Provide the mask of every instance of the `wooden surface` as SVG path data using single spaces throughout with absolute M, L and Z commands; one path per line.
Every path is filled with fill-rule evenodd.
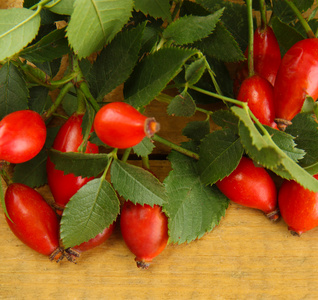
M 23 244 L 14 236 L 7 225 L 1 209 L 0 219 L 0 299 L 177 299 L 318 299 L 318 228 L 304 234 L 300 237 L 293 236 L 288 232 L 286 224 L 282 220 L 277 223 L 270 223 L 261 212 L 231 203 L 219 226 L 199 240 L 189 244 L 177 245 L 170 245 L 155 259 L 148 270 L 141 270 L 136 267 L 133 256 L 124 244 L 118 226 L 115 232 L 106 243 L 99 247 L 82 254 L 76 265 L 65 261 L 60 263 L 50 262 L 46 256 L 40 255 Z M 162 135 L 175 141 L 181 142 L 180 131 L 186 119 L 178 118 L 164 119 L 164 108 L 156 102 L 148 110 L 162 121 Z M 167 160 L 151 160 L 151 167 L 161 180 L 167 176 L 171 167 Z M 38 190 L 48 200 L 53 199 L 46 185 Z M 200 114 L 191 119 L 202 119 Z M 161 152 L 170 151 L 162 148 Z

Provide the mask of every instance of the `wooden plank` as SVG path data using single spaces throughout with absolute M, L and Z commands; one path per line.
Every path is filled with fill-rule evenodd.
M 170 245 L 155 259 L 148 270 L 141 270 L 136 267 L 133 256 L 124 244 L 118 227 L 108 241 L 101 246 L 82 254 L 76 265 L 65 261 L 60 263 L 50 262 L 46 256 L 40 255 L 23 244 L 14 236 L 7 225 L 4 216 L 0 218 L 0 299 L 54 299 L 63 297 L 65 299 L 168 299 L 172 298 L 185 299 L 318 299 L 318 229 L 314 229 L 299 238 L 291 235 L 287 230 L 286 224 L 282 220 L 277 223 L 270 223 L 261 212 L 232 203 L 221 222 L 213 231 L 202 238 L 189 244 L 177 245 Z M 170 170 L 169 161 L 151 161 L 151 167 L 161 180 L 165 178 Z M 40 193 L 47 199 L 51 197 L 48 187 L 39 188 Z

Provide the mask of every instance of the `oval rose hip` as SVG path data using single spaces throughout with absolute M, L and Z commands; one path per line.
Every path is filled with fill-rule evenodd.
M 42 118 L 37 112 L 30 110 L 20 110 L 6 115 L 0 122 L 0 159 L 14 164 L 26 162 L 36 156 L 41 150 L 44 145 L 46 138 L 46 126 Z
M 158 256 L 166 247 L 168 240 L 168 221 L 166 215 L 161 211 L 161 207 L 157 205 L 152 206 L 146 205 L 134 204 L 130 201 L 126 201 L 122 208 L 120 222 L 121 233 L 126 244 L 132 253 L 136 256 L 135 260 L 139 268 L 146 269 L 148 268 L 150 263 L 154 257 Z
M 217 182 L 216 184 L 220 191 L 232 201 L 245 206 L 263 211 L 270 220 L 277 220 L 279 216 L 277 206 L 277 190 L 274 182 L 270 176 L 264 168 L 255 166 L 253 161 L 249 158 L 243 157 L 235 170 L 228 176 Z
M 292 180 L 285 180 L 280 188 L 278 198 L 280 212 L 283 219 L 286 223 L 291 233 L 299 235 L 318 226 L 318 193 L 306 189 L 296 182 Z M 313 176 L 318 180 L 318 175 Z
M 141 142 L 144 137 L 150 137 L 156 133 L 159 129 L 159 123 L 156 122 L 154 118 L 148 118 L 141 113 L 129 104 L 122 102 L 112 102 L 102 107 L 97 113 L 94 120 L 94 130 L 102 142 L 113 148 L 127 148 L 132 147 Z

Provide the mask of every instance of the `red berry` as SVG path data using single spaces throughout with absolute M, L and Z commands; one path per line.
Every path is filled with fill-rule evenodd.
M 133 204 L 132 202 L 126 201 L 123 206 L 121 214 L 120 225 L 122 235 L 126 244 L 132 253 L 136 256 L 135 260 L 139 268 L 147 269 L 152 259 L 161 253 L 166 247 L 168 240 L 168 221 L 166 216 L 162 211 L 160 206 L 156 205 L 152 207 L 148 205 Z
M 87 251 L 96 247 L 100 245 L 106 241 L 111 235 L 112 234 L 115 227 L 115 222 L 108 227 L 103 230 L 104 231 L 100 233 L 95 237 L 86 242 L 83 242 L 82 244 L 72 247 L 72 249 L 77 250 L 75 251 L 82 252 Z
M 282 217 L 288 226 L 288 229 L 293 233 L 300 235 L 305 232 L 312 229 L 318 225 L 318 193 L 310 191 L 306 189 L 296 182 L 292 180 L 285 180 L 282 185 L 279 191 L 278 199 L 280 212 Z M 318 175 L 313 176 L 318 180 Z
M 85 178 L 71 174 L 64 175 L 63 171 L 55 169 L 55 166 L 48 157 L 47 164 L 47 171 L 48 183 L 56 204 L 59 208 L 63 209 L 73 195 L 84 185 L 88 182 L 93 179 L 93 177 Z M 61 127 L 54 141 L 52 148 L 63 152 L 78 152 L 79 147 L 83 141 L 82 128 L 81 128 L 83 117 L 83 115 L 74 113 Z M 89 142 L 88 143 L 85 153 L 98 153 L 98 146 Z
M 7 223 L 14 234 L 24 243 L 31 248 L 40 253 L 49 256 L 56 250 L 59 248 L 59 222 L 54 210 L 50 207 L 39 193 L 33 189 L 23 184 L 17 183 L 13 183 L 8 186 L 5 195 L 5 202 L 8 214 L 12 221 L 10 221 L 6 216 Z
M 152 118 L 148 118 L 140 113 L 140 112 L 130 105 L 123 102 L 112 102 L 102 107 L 96 114 L 94 122 L 94 130 L 101 141 L 111 147 L 118 148 L 127 148 L 132 147 L 141 142 L 144 137 L 150 137 L 159 130 L 159 124 Z
M 9 114 L 0 121 L 0 160 L 4 160 L 11 163 L 23 163 L 35 157 L 40 151 L 44 145 L 46 138 L 46 127 L 44 121 L 38 113 L 31 110 L 21 110 Z
M 274 122 L 275 118 L 273 92 L 273 87 L 267 80 L 262 77 L 258 75 L 254 75 L 244 80 L 241 86 L 238 94 L 237 99 L 244 102 L 247 102 L 250 109 L 256 117 L 262 124 L 277 128 L 277 124 Z
M 302 40 L 293 45 L 286 53 L 283 58 L 279 69 L 277 75 L 274 88 L 274 94 L 275 112 L 278 124 L 278 125 L 283 131 L 293 118 L 300 112 L 305 100 L 306 96 L 309 96 L 316 100 L 318 96 L 318 39 L 316 38 Z
M 216 184 L 220 191 L 232 201 L 245 206 L 263 211 L 270 219 L 274 220 L 278 219 L 277 206 L 277 190 L 274 181 L 263 167 L 256 167 L 251 159 L 246 157 L 242 157 L 241 161 L 235 170 L 228 176 L 217 182 Z

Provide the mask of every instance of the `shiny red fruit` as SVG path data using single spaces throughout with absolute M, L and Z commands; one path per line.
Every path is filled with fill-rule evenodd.
M 87 251 L 96 247 L 100 245 L 106 241 L 111 235 L 113 233 L 115 226 L 115 222 L 108 227 L 103 230 L 104 231 L 100 233 L 95 237 L 86 242 L 83 242 L 82 244 L 72 247 L 72 249 L 77 250 L 75 251 L 82 252 Z
M 6 115 L 0 122 L 0 160 L 4 160 L 11 163 L 23 163 L 35 157 L 41 150 L 44 145 L 46 138 L 46 126 L 43 120 L 39 114 L 31 110 L 20 110 Z
M 168 220 L 166 216 L 162 211 L 160 206 L 156 205 L 152 207 L 148 205 L 133 204 L 132 202 L 126 201 L 123 206 L 121 214 L 120 223 L 121 233 L 126 244 L 132 253 L 136 256 L 135 260 L 139 268 L 146 269 L 149 267 L 149 263 L 165 249 L 168 241 Z
M 277 74 L 281 61 L 281 54 L 279 45 L 275 35 L 271 27 L 267 26 L 264 28 L 259 27 L 254 31 L 253 46 L 253 59 L 254 69 L 255 73 L 266 79 L 274 86 Z M 248 70 L 247 61 L 244 61 L 241 65 L 237 72 L 235 76 L 234 83 L 234 92 L 236 96 L 240 86 L 245 79 L 248 78 Z M 248 58 L 248 47 L 245 52 L 245 57 Z
M 318 193 L 310 191 L 306 189 L 296 182 L 292 180 L 285 180 L 282 185 L 279 191 L 278 199 L 280 212 L 282 217 L 288 226 L 288 229 L 294 234 L 301 235 L 301 234 L 318 226 Z M 313 176 L 318 180 L 318 175 Z
M 94 130 L 102 142 L 113 148 L 127 148 L 132 147 L 141 142 L 144 137 L 150 137 L 159 130 L 159 125 L 154 118 L 148 118 L 141 113 L 129 104 L 122 102 L 112 102 L 102 107 L 96 114 L 94 122 Z
M 274 88 L 274 95 L 275 111 L 278 124 L 283 131 L 290 122 L 301 110 L 307 95 L 311 97 L 315 100 L 318 98 L 318 39 L 316 38 L 302 40 L 293 45 L 286 53 L 283 58 L 280 67 L 278 71 Z
M 267 80 L 262 77 L 258 75 L 254 75 L 244 80 L 241 86 L 238 94 L 237 99 L 244 102 L 247 102 L 250 109 L 256 117 L 262 124 L 277 128 L 277 124 L 275 122 L 274 102 L 273 93 L 273 87 Z
M 62 209 L 63 209 L 73 195 L 84 185 L 88 182 L 93 179 L 93 177 L 85 178 L 71 174 L 64 175 L 63 171 L 55 169 L 55 167 L 51 160 L 48 157 L 47 164 L 47 173 L 48 183 L 56 204 Z M 83 115 L 75 113 L 62 125 L 53 143 L 53 149 L 63 152 L 78 152 L 79 147 L 83 141 L 82 128 L 81 128 L 83 117 Z M 89 142 L 87 144 L 86 153 L 98 153 L 99 151 L 98 146 Z
M 277 190 L 274 181 L 263 167 L 257 167 L 251 159 L 246 157 L 242 157 L 241 161 L 235 170 L 228 176 L 217 182 L 216 184 L 220 191 L 232 201 L 247 207 L 258 209 L 264 212 L 270 219 L 274 220 L 278 219 L 277 205 Z
M 10 221 L 6 216 L 7 223 L 14 234 L 24 243 L 31 248 L 40 253 L 49 256 L 56 250 L 59 248 L 59 221 L 53 209 L 49 206 L 38 192 L 31 188 L 23 184 L 17 183 L 13 183 L 8 186 L 5 195 L 5 202 L 8 214 L 12 221 Z

